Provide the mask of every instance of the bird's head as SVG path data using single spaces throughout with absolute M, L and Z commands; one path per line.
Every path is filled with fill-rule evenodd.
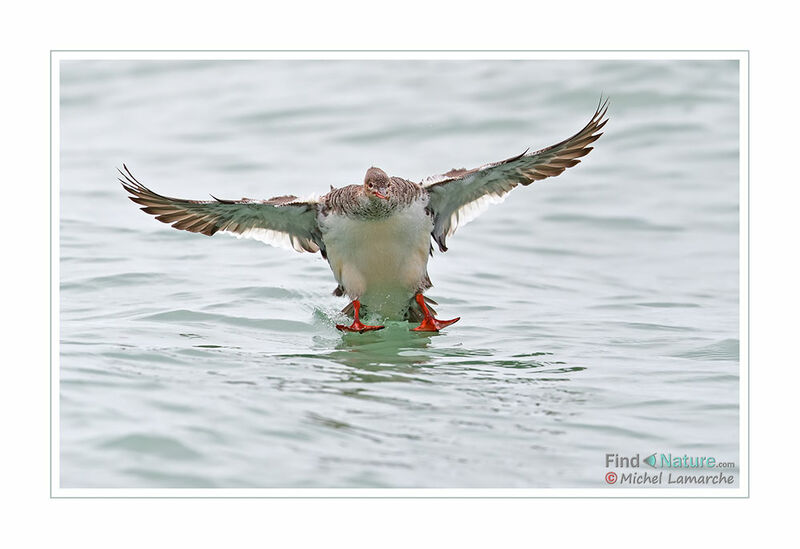
M 382 170 L 372 166 L 366 173 L 364 180 L 364 191 L 367 196 L 385 200 L 388 200 L 390 196 L 391 181 L 388 175 Z

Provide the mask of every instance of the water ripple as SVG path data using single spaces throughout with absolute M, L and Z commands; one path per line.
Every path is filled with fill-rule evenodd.
M 65 487 L 197 488 L 204 487 L 601 487 L 605 452 L 644 452 L 643 444 L 679 452 L 691 450 L 738 463 L 739 327 L 738 67 L 730 62 L 646 61 L 135 61 L 66 61 L 61 65 L 60 238 L 59 365 L 61 485 Z M 381 332 L 342 335 L 335 328 L 346 300 L 329 295 L 336 283 L 321 257 L 273 249 L 254 241 L 203 237 L 158 224 L 124 196 L 113 171 L 124 160 L 154 190 L 179 197 L 306 195 L 360 180 L 370 164 L 414 180 L 458 166 L 471 167 L 559 141 L 581 127 L 603 90 L 611 96 L 610 121 L 589 155 L 561 176 L 518 189 L 453 236 L 448 253 L 436 253 L 428 266 L 442 317 L 461 316 L 461 321 L 438 334 L 412 333 L 408 322 L 388 322 Z

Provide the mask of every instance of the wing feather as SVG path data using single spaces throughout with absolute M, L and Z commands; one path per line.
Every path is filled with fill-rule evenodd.
M 532 152 L 528 151 L 502 161 L 484 165 L 471 170 L 455 169 L 443 174 L 429 177 L 422 182 L 430 197 L 429 206 L 434 216 L 433 236 L 442 252 L 447 250 L 446 238 L 454 234 L 457 228 L 466 224 L 487 209 L 489 205 L 502 202 L 510 191 L 518 185 L 527 186 L 533 182 L 560 175 L 567 169 L 578 164 L 581 158 L 589 153 L 594 147 L 588 146 L 602 135 L 601 130 L 607 122 L 608 99 L 600 102 L 590 121 L 575 135 L 547 148 Z
M 132 175 L 124 164 L 119 180 L 132 201 L 142 206 L 142 210 L 174 228 L 211 236 L 219 232 L 228 233 L 239 238 L 251 238 L 276 246 L 298 251 L 319 252 L 322 244 L 317 221 L 317 203 L 313 201 L 302 201 L 293 196 L 282 196 L 263 201 L 244 199 L 237 201 L 216 199 L 209 201 L 197 201 L 168 197 L 155 193 L 143 185 Z

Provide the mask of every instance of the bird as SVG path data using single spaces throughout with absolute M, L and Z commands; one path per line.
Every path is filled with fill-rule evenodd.
M 188 200 L 160 195 L 139 182 L 124 163 L 119 180 L 132 201 L 142 206 L 141 210 L 178 229 L 210 236 L 220 233 L 229 233 L 239 238 L 250 238 L 300 252 L 319 253 L 328 263 L 336 281 L 335 296 L 347 296 L 351 302 L 341 311 L 354 319 L 350 325 L 336 324 L 339 331 L 363 333 L 383 329 L 383 324 L 364 324 L 361 319 L 368 313 L 390 320 L 404 320 L 420 324 L 411 331 L 436 332 L 458 321 L 460 317 L 444 320 L 436 318 L 435 301 L 423 294 L 432 286 L 427 270 L 428 259 L 433 256 L 434 242 L 441 253 L 448 250 L 447 239 L 491 205 L 503 201 L 514 188 L 559 175 L 576 164 L 593 149 L 590 145 L 602 135 L 600 131 L 608 121 L 609 100 L 602 98 L 587 125 L 570 137 L 548 147 L 470 169 L 456 169 L 416 182 L 393 176 L 374 166 L 367 170 L 362 184 L 353 184 L 337 188 L 332 185 L 326 195 L 302 199 L 291 194 L 264 199 L 225 200 L 211 195 L 212 200 Z

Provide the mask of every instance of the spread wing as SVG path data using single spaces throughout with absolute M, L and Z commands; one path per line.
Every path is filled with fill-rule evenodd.
M 484 211 L 490 204 L 502 202 L 510 191 L 518 185 L 526 186 L 535 181 L 559 175 L 566 169 L 579 163 L 581 158 L 591 151 L 593 147 L 588 146 L 603 134 L 598 131 L 607 123 L 608 98 L 598 106 L 595 113 L 583 129 L 571 137 L 552 146 L 533 152 L 529 152 L 470 170 L 461 169 L 426 178 L 422 183 L 430 195 L 429 207 L 434 215 L 434 225 L 433 236 L 442 251 L 447 251 L 446 238 L 454 233 L 459 226 L 463 226 Z
M 321 240 L 316 217 L 316 201 L 299 201 L 293 196 L 276 197 L 263 201 L 244 199 L 237 201 L 215 199 L 211 201 L 198 201 L 167 197 L 157 194 L 138 182 L 125 165 L 120 171 L 122 187 L 130 194 L 130 200 L 142 205 L 142 210 L 156 217 L 159 221 L 170 224 L 175 228 L 210 236 L 220 232 L 229 233 L 239 238 L 251 238 L 276 246 L 299 251 L 316 252 L 320 250 Z

